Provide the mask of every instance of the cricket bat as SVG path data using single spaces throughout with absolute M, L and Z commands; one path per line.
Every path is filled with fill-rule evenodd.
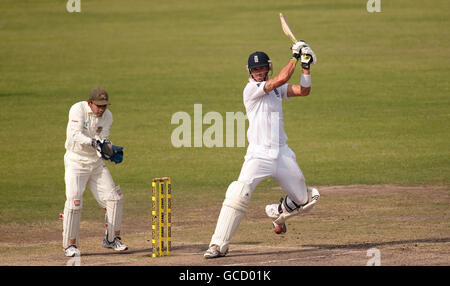
M 290 28 L 286 20 L 286 19 L 282 13 L 280 13 L 280 18 L 281 24 L 283 31 L 293 42 L 293 43 L 297 42 L 297 40 Z

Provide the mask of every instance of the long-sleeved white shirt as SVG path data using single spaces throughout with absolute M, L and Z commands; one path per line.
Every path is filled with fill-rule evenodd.
M 73 159 L 86 159 L 89 161 L 96 161 L 100 159 L 99 153 L 91 146 L 92 138 L 95 138 L 101 141 L 108 138 L 113 120 L 112 114 L 107 108 L 101 117 L 95 116 L 88 104 L 86 100 L 75 104 L 70 108 L 67 129 L 65 146 L 67 154 Z

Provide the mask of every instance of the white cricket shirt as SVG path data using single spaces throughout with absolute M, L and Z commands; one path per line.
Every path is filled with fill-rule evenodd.
M 288 84 L 285 84 L 267 93 L 264 90 L 264 86 L 266 82 L 257 82 L 251 78 L 244 89 L 243 96 L 244 104 L 249 122 L 249 127 L 247 131 L 247 137 L 250 145 L 248 146 L 254 145 L 265 148 L 276 149 L 285 145 L 288 138 L 284 130 L 284 125 L 282 107 L 282 99 L 288 99 L 287 90 Z
M 99 159 L 99 153 L 91 146 L 92 138 L 95 138 L 101 141 L 108 138 L 113 120 L 112 114 L 107 108 L 101 117 L 95 116 L 88 104 L 86 100 L 75 104 L 70 108 L 67 129 L 65 146 L 67 155 L 73 159 L 80 159 L 80 157 L 96 161 Z

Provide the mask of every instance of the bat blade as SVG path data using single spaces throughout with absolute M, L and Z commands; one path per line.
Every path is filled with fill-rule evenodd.
M 286 20 L 286 19 L 282 13 L 280 13 L 280 18 L 281 24 L 283 31 L 293 42 L 293 43 L 297 42 L 297 40 L 290 28 Z

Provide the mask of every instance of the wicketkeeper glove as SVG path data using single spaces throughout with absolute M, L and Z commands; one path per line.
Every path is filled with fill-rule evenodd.
M 101 148 L 102 143 L 101 141 L 94 138 L 92 138 L 91 142 L 91 146 L 97 151 L 101 153 L 101 150 L 102 146 Z
M 97 141 L 101 143 L 99 144 L 100 148 L 100 153 L 103 159 L 108 160 L 116 164 L 121 163 L 123 160 L 123 147 L 114 145 L 107 139 L 106 138 L 103 142 Z
M 114 163 L 117 164 L 121 163 L 123 160 L 123 147 L 121 146 L 112 145 L 113 153 L 109 160 Z

